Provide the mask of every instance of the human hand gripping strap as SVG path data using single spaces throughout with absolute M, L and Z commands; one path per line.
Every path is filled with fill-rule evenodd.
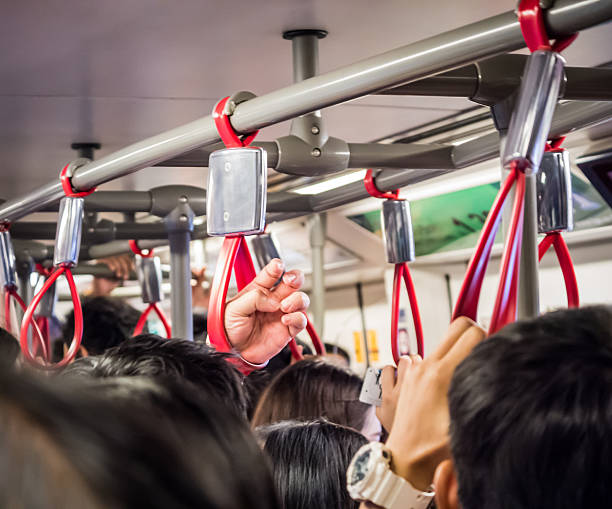
M 239 356 L 230 360 L 243 374 L 247 375 L 254 370 L 264 368 L 268 363 L 260 364 L 251 363 L 238 354 L 230 343 L 225 330 L 225 311 L 227 296 L 232 270 L 235 274 L 238 290 L 240 291 L 254 279 L 256 273 L 244 236 L 235 237 L 225 237 L 219 256 L 212 285 L 208 315 L 208 336 L 211 343 L 218 351 L 234 353 Z M 232 127 L 230 120 L 229 96 L 219 101 L 216 105 L 213 112 L 213 119 L 221 139 L 227 148 L 248 147 L 257 134 L 258 130 L 241 138 Z
M 155 301 L 151 294 L 145 300 L 145 291 L 146 281 L 143 279 L 147 277 L 154 278 L 155 287 L 160 288 L 161 284 L 155 271 L 143 271 L 139 270 L 139 277 L 142 291 L 143 299 L 148 305 L 141 315 L 131 336 L 136 336 L 142 333 L 148 317 L 152 310 L 154 311 L 162 323 L 167 338 L 171 338 L 172 334 L 171 327 L 165 315 L 158 305 L 159 297 L 155 296 Z M 135 255 L 145 259 L 153 259 L 154 255 L 153 249 L 145 250 L 140 249 L 135 240 L 130 240 L 129 243 L 130 248 Z
M 416 337 L 417 349 L 418 353 L 422 358 L 424 355 L 424 341 L 422 325 L 416 293 L 407 261 L 403 261 L 400 263 L 396 263 L 395 266 L 392 296 L 391 329 L 391 349 L 394 360 L 397 364 L 400 358 L 399 335 L 398 327 L 399 323 L 400 295 L 403 280 L 408 295 Z M 364 180 L 364 185 L 368 193 L 373 197 L 383 199 L 394 201 L 402 201 L 399 197 L 399 190 L 395 190 L 391 192 L 381 192 L 376 185 L 373 170 L 369 169 L 366 173 Z M 385 238 L 386 242 L 390 242 L 392 240 Z M 388 233 L 385 230 L 386 238 Z
M 225 312 L 227 296 L 232 270 L 234 271 L 239 292 L 250 283 L 256 275 L 254 266 L 244 237 L 226 237 L 220 251 L 211 289 L 211 293 L 208 314 L 208 338 L 217 351 L 237 354 L 227 337 L 225 329 Z M 255 369 L 261 369 L 266 366 L 268 362 L 261 364 L 253 364 L 238 354 L 238 357 L 230 360 L 243 374 L 247 375 Z
M 253 237 L 252 242 L 252 247 L 257 261 L 260 267 L 263 267 L 274 259 L 282 259 L 275 242 L 270 233 L 265 232 Z M 308 316 L 306 330 L 310 338 L 317 355 L 326 355 L 325 347 Z M 298 346 L 294 337 L 288 342 L 292 355 L 295 360 L 299 360 L 303 359 L 303 355 Z M 277 282 L 278 285 L 282 280 L 282 275 Z
M 71 270 L 72 266 L 76 265 L 80 248 L 81 230 L 84 206 L 83 197 L 95 191 L 95 189 L 78 192 L 73 189 L 68 171 L 71 167 L 71 163 L 63 168 L 60 177 L 65 196 L 60 203 L 54 253 L 54 269 L 43 285 L 41 289 L 34 297 L 24 313 L 20 334 L 20 342 L 23 355 L 26 360 L 36 366 L 43 369 L 60 369 L 74 360 L 80 348 L 83 331 L 83 317 L 80 299 Z M 28 330 L 36 309 L 44 295 L 62 274 L 65 276 L 69 287 L 74 310 L 74 332 L 72 341 L 66 354 L 60 362 L 53 364 L 45 361 L 41 363 L 31 351 L 28 342 Z

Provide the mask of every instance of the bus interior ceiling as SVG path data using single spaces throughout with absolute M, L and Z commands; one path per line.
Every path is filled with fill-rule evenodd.
M 71 0 L 58 3 L 43 3 L 27 0 L 5 5 L 0 35 L 3 78 L 0 82 L 0 166 L 1 198 L 11 201 L 55 179 L 62 167 L 77 155 L 71 143 L 100 143 L 94 159 L 107 156 L 126 146 L 210 114 L 218 99 L 245 89 L 261 96 L 293 83 L 292 43 L 282 37 L 287 30 L 320 29 L 329 33 L 318 41 L 318 75 L 347 65 L 514 9 L 515 1 L 443 1 L 432 4 L 395 0 L 378 3 L 374 10 L 370 1 L 281 0 L 220 2 L 190 0 L 179 3 L 156 1 L 128 0 L 87 3 Z M 411 168 L 415 179 L 401 193 L 408 199 L 422 199 L 500 180 L 499 160 L 491 154 L 497 143 L 497 133 L 488 107 L 460 95 L 445 97 L 414 91 L 371 94 L 328 107 L 320 112 L 328 135 L 348 142 L 356 162 L 364 162 L 358 155 L 359 144 L 378 143 L 409 147 L 410 143 L 463 149 L 450 154 L 459 169 L 436 165 L 438 155 L 431 155 L 429 166 Z M 370 313 L 388 293 L 388 272 L 382 238 L 354 218 L 380 208 L 378 201 L 350 192 L 346 201 L 327 214 L 326 283 L 329 293 L 326 327 L 332 336 L 338 332 L 333 323 L 344 323 L 345 293 L 358 282 L 372 284 Z M 271 229 L 280 239 L 288 261 L 310 273 L 311 257 L 308 235 L 308 213 L 318 210 L 310 196 L 339 188 L 340 182 L 359 184 L 364 166 L 346 166 L 333 173 L 292 175 L 269 169 L 268 182 Z M 162 161 L 153 166 L 104 183 L 99 191 L 147 191 L 154 187 L 178 184 L 206 187 L 208 146 Z M 458 248 L 447 253 L 425 254 L 414 263 L 415 280 L 425 302 L 434 302 L 437 289 L 455 295 L 470 251 Z M 569 67 L 607 69 L 612 41 L 610 23 L 582 30 L 576 43 L 563 52 Z M 582 119 L 588 128 L 570 134 L 565 145 L 575 157 L 610 147 L 612 103 L 601 103 L 601 114 Z M 612 225 L 568 235 L 578 267 L 593 276 L 594 266 L 607 258 L 612 237 Z M 264 127 L 258 136 L 273 157 L 280 157 L 273 141 L 289 134 L 290 119 Z M 210 238 L 193 250 L 191 256 L 213 268 L 220 241 Z M 425 327 L 437 333 L 442 321 L 435 313 L 449 305 L 441 302 L 424 317 Z M 54 221 L 48 213 L 35 212 L 14 223 Z M 114 253 L 113 247 L 89 246 L 85 259 Z M 145 211 L 136 213 L 137 222 L 157 222 L 160 218 Z M 97 218 L 123 222 L 125 215 L 104 211 Z M 579 112 L 579 101 L 565 101 L 560 107 Z M 487 152 L 470 160 L 467 148 Z M 293 210 L 300 199 L 313 210 Z M 592 301 L 610 301 L 610 296 L 593 295 Z M 394 176 L 401 174 L 402 166 L 396 164 Z M 154 226 L 150 226 L 150 239 L 155 239 Z M 598 249 L 580 248 L 599 243 Z M 575 177 L 585 180 L 574 167 Z

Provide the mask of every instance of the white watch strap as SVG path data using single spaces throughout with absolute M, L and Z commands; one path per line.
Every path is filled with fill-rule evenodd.
M 370 499 L 373 503 L 387 509 L 426 509 L 434 496 L 434 493 L 424 492 L 416 489 L 407 481 L 394 473 L 389 469 L 385 469 L 377 485 L 377 489 L 372 495 Z

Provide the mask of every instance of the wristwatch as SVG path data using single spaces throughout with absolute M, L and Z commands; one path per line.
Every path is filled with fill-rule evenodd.
M 391 453 L 382 443 L 372 442 L 361 447 L 354 456 L 347 471 L 347 490 L 353 499 L 361 502 L 367 501 L 386 509 L 426 509 L 434 497 L 434 492 L 423 492 L 413 487 L 408 481 L 394 473 L 390 467 Z

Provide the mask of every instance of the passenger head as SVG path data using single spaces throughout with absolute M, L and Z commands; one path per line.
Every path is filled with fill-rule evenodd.
M 0 369 L 14 366 L 17 359 L 20 353 L 20 347 L 16 338 L 3 328 L 0 328 Z
M 109 377 L 142 376 L 155 378 L 160 377 L 184 381 L 196 387 L 206 395 L 226 406 L 242 417 L 246 416 L 246 398 L 242 384 L 242 375 L 226 361 L 227 355 L 217 352 L 204 344 L 175 339 L 167 340 L 154 335 L 142 335 L 133 338 L 105 352 L 85 367 L 81 361 L 66 368 L 66 374 L 89 374 L 89 376 L 102 378 Z
M 357 508 L 359 504 L 351 499 L 346 489 L 346 472 L 353 455 L 368 441 L 363 435 L 349 428 L 320 419 L 311 422 L 284 421 L 256 429 L 256 434 L 262 443 L 264 452 L 270 463 L 275 486 L 283 508 L 306 509 L 319 508 L 342 509 Z
M 252 419 L 256 407 L 265 389 L 279 372 L 294 362 L 291 351 L 287 344 L 275 357 L 271 358 L 265 368 L 253 372 L 246 378 L 244 383 L 247 394 L 248 402 L 247 417 Z M 312 355 L 312 350 L 307 344 L 296 338 L 297 345 L 302 348 L 302 355 Z
M 529 509 L 544 508 L 567 509 L 608 506 L 610 498 L 609 480 L 612 475 L 610 464 L 612 453 L 612 307 L 592 307 L 551 313 L 532 320 L 513 323 L 481 344 L 456 368 L 449 393 L 452 462 L 445 462 L 437 468 L 438 507 L 447 508 L 459 505 L 464 509 Z M 455 492 L 458 484 L 458 503 Z
M 81 345 L 89 355 L 99 355 L 107 349 L 118 345 L 132 336 L 133 332 L 140 317 L 140 312 L 122 300 L 105 297 L 85 298 L 82 303 L 84 326 L 82 341 Z M 70 312 L 66 317 L 62 332 L 62 343 L 68 345 L 72 342 L 74 331 L 74 312 Z
M 326 354 L 326 361 L 334 363 L 338 365 L 346 367 L 350 367 L 350 356 L 346 350 L 342 348 L 335 344 L 324 343 Z
M 136 397 L 127 402 L 89 384 L 64 379 L 44 380 L 0 371 L 0 507 L 26 507 L 31 509 L 122 508 L 144 507 L 157 508 L 224 508 L 278 507 L 270 474 L 262 467 L 263 457 L 244 422 L 215 402 L 199 400 L 189 394 L 187 404 L 177 404 L 174 400 L 181 390 L 164 385 L 151 390 L 176 413 L 166 418 L 150 413 L 154 403 L 140 403 Z M 180 438 L 175 432 L 180 426 Z
M 362 383 L 358 376 L 345 369 L 318 359 L 305 359 L 290 366 L 279 373 L 265 390 L 257 406 L 252 422 L 254 427 L 290 419 L 309 420 L 323 417 L 334 423 L 343 425 L 364 433 L 371 439 L 375 439 L 380 433 L 380 425 L 376 419 L 374 407 L 358 401 Z

